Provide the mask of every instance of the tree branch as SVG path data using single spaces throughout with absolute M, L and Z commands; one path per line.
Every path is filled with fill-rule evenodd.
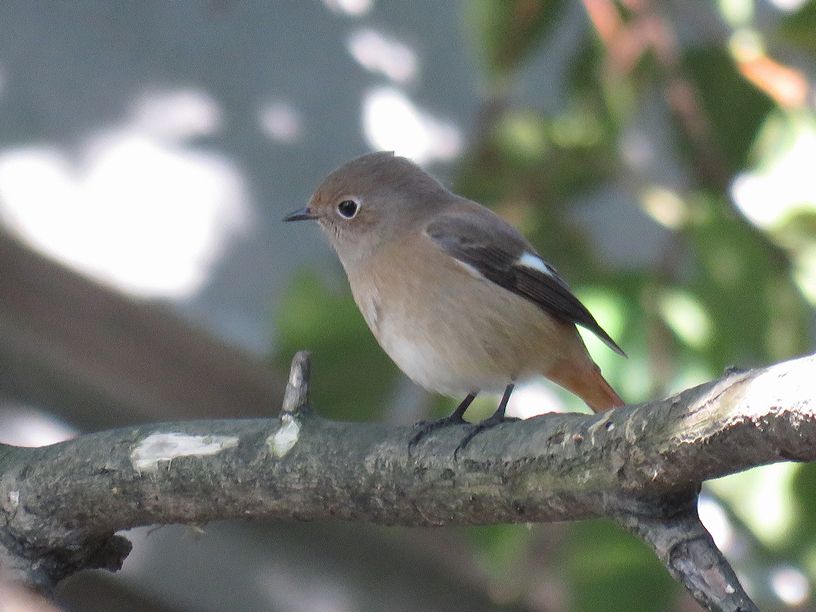
M 453 453 L 466 428 L 454 425 L 425 438 L 410 456 L 407 448 L 413 429 L 376 423 L 341 423 L 324 420 L 308 408 L 308 357 L 300 352 L 296 357 L 280 418 L 166 423 L 89 434 L 61 444 L 39 448 L 0 447 L 0 562 L 21 580 L 46 588 L 79 569 L 96 567 L 117 568 L 129 551 L 129 542 L 113 533 L 130 527 L 161 523 L 201 523 L 218 519 L 247 518 L 358 520 L 393 525 L 432 525 L 559 521 L 610 516 L 650 543 L 673 575 L 685 584 L 700 603 L 711 609 L 756 610 L 696 516 L 696 496 L 701 481 L 780 460 L 811 461 L 816 460 L 815 355 L 752 371 L 733 373 L 668 399 L 614 410 L 601 415 L 553 414 L 501 425 L 480 435 L 454 460 Z
M 0 392 L 21 402 L 37 406 L 58 408 L 61 417 L 80 427 L 92 429 L 170 418 L 258 417 L 267 413 L 269 401 L 280 401 L 284 384 L 262 362 L 183 321 L 169 306 L 133 299 L 100 285 L 30 249 L 0 228 Z

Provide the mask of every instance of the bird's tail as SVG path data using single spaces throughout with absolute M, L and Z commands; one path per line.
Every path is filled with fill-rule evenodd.
M 575 368 L 575 364 L 562 362 L 555 367 L 544 373 L 547 377 L 568 390 L 582 398 L 589 407 L 596 413 L 624 405 L 624 402 L 602 375 L 599 367 L 589 360 L 590 368 Z

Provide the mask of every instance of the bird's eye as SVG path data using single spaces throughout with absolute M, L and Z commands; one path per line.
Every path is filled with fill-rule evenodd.
M 338 213 L 344 218 L 349 219 L 355 217 L 359 209 L 359 206 L 357 202 L 349 199 L 341 201 L 337 206 Z

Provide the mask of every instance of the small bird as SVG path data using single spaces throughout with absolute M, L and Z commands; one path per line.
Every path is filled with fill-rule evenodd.
M 409 445 L 409 449 L 432 430 L 451 424 L 463 424 L 465 411 L 479 392 L 503 392 L 500 403 L 494 415 L 473 427 L 456 450 L 463 448 L 477 433 L 504 421 L 506 406 L 516 382 L 541 374 L 582 398 L 595 413 L 624 404 L 590 356 L 576 328 L 576 323 L 593 332 L 616 353 L 626 356 L 557 273 L 516 229 L 490 210 L 452 192 L 410 160 L 386 151 L 355 158 L 326 176 L 305 207 L 286 216 L 283 221 L 316 219 L 327 235 L 346 272 L 356 304 L 382 348 L 406 375 L 427 390 L 465 398 L 448 418 L 421 425 Z

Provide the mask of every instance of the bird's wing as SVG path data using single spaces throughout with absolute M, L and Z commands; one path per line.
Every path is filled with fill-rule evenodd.
M 470 209 L 465 215 L 455 211 L 438 215 L 425 226 L 424 232 L 436 246 L 488 280 L 534 303 L 548 314 L 564 321 L 581 325 L 594 333 L 615 352 L 625 356 L 624 352 L 601 327 L 592 315 L 570 290 L 567 284 L 554 268 L 543 260 L 528 242 L 511 226 L 485 209 L 477 210 Z

